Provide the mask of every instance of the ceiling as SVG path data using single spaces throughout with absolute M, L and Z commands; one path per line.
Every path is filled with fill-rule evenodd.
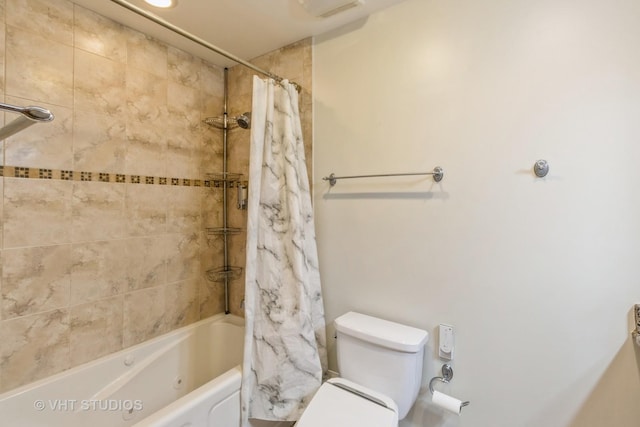
M 404 0 L 364 0 L 364 4 L 349 9 L 326 18 L 313 16 L 300 2 L 322 7 L 323 3 L 334 4 L 346 3 L 351 0 L 179 0 L 176 7 L 169 9 L 159 9 L 148 5 L 142 0 L 127 0 L 132 4 L 142 8 L 194 35 L 244 60 L 250 59 L 308 37 L 321 34 L 366 17 L 370 14 Z M 77 4 L 195 55 L 221 66 L 233 66 L 233 62 L 209 50 L 126 9 L 110 0 L 72 0 Z

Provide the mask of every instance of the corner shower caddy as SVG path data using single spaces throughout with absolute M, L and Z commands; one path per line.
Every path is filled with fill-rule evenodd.
M 242 273 L 242 267 L 229 265 L 229 261 L 228 240 L 229 236 L 239 234 L 243 231 L 241 228 L 229 227 L 228 222 L 228 192 L 229 188 L 238 187 L 242 182 L 242 174 L 229 172 L 227 170 L 227 136 L 228 131 L 234 127 L 232 122 L 228 117 L 227 107 L 228 99 L 227 86 L 228 88 L 228 69 L 224 68 L 224 92 L 223 115 L 220 117 L 205 118 L 204 123 L 214 128 L 223 130 L 223 172 L 206 174 L 213 188 L 222 188 L 223 194 L 223 219 L 221 227 L 206 227 L 207 235 L 217 237 L 222 237 L 223 241 L 223 266 L 209 269 L 206 272 L 207 279 L 212 282 L 224 282 L 225 313 L 229 315 L 229 281 L 239 279 Z

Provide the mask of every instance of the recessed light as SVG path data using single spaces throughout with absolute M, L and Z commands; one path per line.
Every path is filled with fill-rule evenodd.
M 176 6 L 177 4 L 177 0 L 145 0 L 145 2 L 155 7 L 164 8 L 171 8 Z

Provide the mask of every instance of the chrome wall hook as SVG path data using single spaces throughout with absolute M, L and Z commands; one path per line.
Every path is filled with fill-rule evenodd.
M 549 170 L 549 165 L 547 161 L 542 159 L 537 161 L 536 162 L 533 168 L 534 172 L 537 177 L 544 177 L 548 174 Z

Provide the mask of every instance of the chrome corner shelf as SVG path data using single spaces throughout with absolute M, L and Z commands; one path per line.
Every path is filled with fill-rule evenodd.
M 238 279 L 241 275 L 242 271 L 242 267 L 227 266 L 211 269 L 206 271 L 207 279 L 212 282 L 222 282 L 227 279 L 231 280 Z
M 232 227 L 208 227 L 210 228 L 206 228 L 207 234 L 215 236 L 232 235 L 240 234 L 243 230 L 244 229 Z

